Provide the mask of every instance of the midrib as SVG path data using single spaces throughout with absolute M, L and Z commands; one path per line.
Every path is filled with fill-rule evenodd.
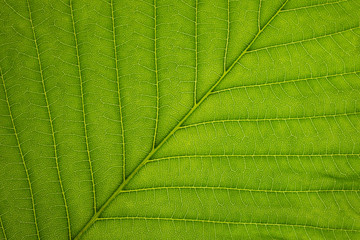
M 235 66 L 239 61 L 248 51 L 253 44 L 260 35 L 266 28 L 272 22 L 285 6 L 289 0 L 286 0 L 273 16 L 270 18 L 263 28 L 259 29 L 258 33 L 255 35 L 251 41 L 234 62 L 232 63 L 228 69 L 224 71 L 222 75 L 216 82 L 207 92 L 188 112 L 179 122 L 165 138 L 156 146 L 153 149 L 136 168 L 132 171 L 130 175 L 106 201 L 102 206 L 93 216 L 88 222 L 81 230 L 78 234 L 73 240 L 79 240 L 83 234 L 94 224 L 97 219 L 101 214 L 118 195 L 122 192 L 125 187 L 131 180 L 139 171 L 150 159 L 165 143 L 171 136 L 173 136 L 176 131 L 180 129 L 182 125 L 189 117 L 207 98 L 221 82 L 227 75 Z

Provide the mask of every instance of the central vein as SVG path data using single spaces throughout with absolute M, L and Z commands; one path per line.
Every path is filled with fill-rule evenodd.
M 247 52 L 254 43 L 261 33 L 265 30 L 281 11 L 285 6 L 289 0 L 286 0 L 283 4 L 278 10 L 268 21 L 264 26 L 264 27 L 260 29 L 247 46 L 238 57 L 222 75 L 216 82 L 207 92 L 187 113 L 178 123 L 173 129 L 157 146 L 153 145 L 153 149 L 144 159 L 132 172 L 129 176 L 107 200 L 102 206 L 94 215 L 79 233 L 74 239 L 75 240 L 80 239 L 81 237 L 86 231 L 89 228 L 93 225 L 100 215 L 118 195 L 122 192 L 125 187 L 144 165 L 146 165 L 153 155 L 174 135 L 177 130 L 181 129 L 182 124 L 186 121 L 189 117 L 211 94 L 227 75 Z M 156 78 L 157 76 L 157 70 L 156 47 L 156 0 L 154 0 L 155 32 L 155 54 Z M 157 107 L 157 118 L 158 116 L 158 106 Z M 157 85 L 157 91 L 158 89 L 158 83 Z M 158 100 L 156 104 L 158 105 Z M 155 133 L 156 135 L 156 128 Z M 157 93 L 158 96 L 158 90 Z M 157 122 L 156 125 L 157 128 Z

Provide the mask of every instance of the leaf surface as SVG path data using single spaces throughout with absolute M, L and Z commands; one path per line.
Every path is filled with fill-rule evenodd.
M 360 239 L 360 117 L 360 4 L 359 0 L 186 0 L 98 1 L 64 0 L 56 1 L 0 0 L 0 65 L 1 73 L 0 96 L 0 239 L 294 239 Z

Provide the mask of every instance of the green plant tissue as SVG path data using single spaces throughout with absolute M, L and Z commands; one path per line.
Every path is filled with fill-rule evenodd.
M 68 0 L 0 0 L 0 240 L 31 239 L 82 239 L 86 240 L 141 239 L 360 239 L 360 0 Z

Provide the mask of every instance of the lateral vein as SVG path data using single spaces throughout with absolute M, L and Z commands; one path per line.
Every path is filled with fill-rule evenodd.
M 91 177 L 92 186 L 93 198 L 94 212 L 96 213 L 97 209 L 96 202 L 96 192 L 95 188 L 94 175 L 92 165 L 91 156 L 89 148 L 88 132 L 87 128 L 87 124 L 85 110 L 84 92 L 83 87 L 84 82 L 83 81 L 81 67 L 80 56 L 79 52 L 78 41 L 75 24 L 74 15 L 74 11 L 73 7 L 72 0 L 70 0 L 69 3 L 70 8 L 71 12 L 72 23 L 74 38 L 76 51 L 77 63 L 78 71 L 78 75 L 80 83 L 81 98 L 82 108 L 82 115 L 83 119 L 84 131 L 86 147 L 87 154 L 89 165 Z
M 121 102 L 120 81 L 117 50 L 116 39 L 115 19 L 114 14 L 114 2 L 115 1 L 111 0 L 110 4 L 111 4 L 112 23 L 113 41 L 115 64 L 116 75 L 117 85 L 118 102 L 119 108 L 120 120 L 122 135 L 122 144 L 123 154 L 122 158 L 123 158 L 122 166 L 123 170 L 122 169 L 123 179 L 121 180 L 125 181 L 126 175 L 126 160 L 125 139 L 125 135 L 123 119 L 122 106 Z
M 195 29 L 195 71 L 194 88 L 194 95 L 193 104 L 196 105 L 197 101 L 197 90 L 198 72 L 198 0 L 195 0 L 195 23 L 194 21 Z
M 289 83 L 293 83 L 311 80 L 316 80 L 332 78 L 337 77 L 344 77 L 350 75 L 356 75 L 360 74 L 360 71 L 353 71 L 351 72 L 347 72 L 335 74 L 331 74 L 313 77 L 302 78 L 296 79 L 286 80 L 274 82 L 270 82 L 264 83 L 245 85 L 239 86 L 221 89 L 216 91 L 213 91 L 212 94 L 217 94 L 238 89 L 251 88 L 258 87 L 262 87 L 275 85 L 279 85 Z
M 158 0 L 154 0 L 153 5 L 154 3 L 154 58 L 155 70 L 156 90 L 156 111 L 155 128 L 154 132 L 153 145 L 152 149 L 154 149 L 156 144 L 156 138 L 158 129 L 159 115 L 159 82 L 158 67 L 157 48 L 157 3 L 156 1 Z
M 351 116 L 355 116 L 360 114 L 360 112 L 356 111 L 356 112 L 343 113 L 335 114 L 315 115 L 314 116 L 294 117 L 289 117 L 269 118 L 253 118 L 233 119 L 229 119 L 217 120 L 200 122 L 192 124 L 186 125 L 179 127 L 182 129 L 200 126 L 209 124 L 228 123 L 250 122 L 264 122 L 279 121 L 300 120 L 308 120 L 325 118 L 346 117 Z
M 287 158 L 292 157 L 300 158 L 301 157 L 350 157 L 348 156 L 360 157 L 360 153 L 329 153 L 319 154 L 313 153 L 315 154 L 256 154 L 258 155 L 252 154 L 241 154 L 225 155 L 227 154 L 220 155 L 216 154 L 212 155 L 178 155 L 159 158 L 152 159 L 147 162 L 153 162 L 166 160 L 184 158 L 219 158 L 223 157 L 228 158 L 233 157 L 237 158 L 238 157 L 249 157 L 253 158 L 258 157 L 272 157 L 276 158 L 283 157 Z
M 224 73 L 226 71 L 227 55 L 229 42 L 230 28 L 230 0 L 228 0 L 227 3 L 227 31 L 226 42 L 224 56 L 223 69 Z
M 31 197 L 33 215 L 34 219 L 35 227 L 37 235 L 37 238 L 40 239 L 39 229 L 37 220 L 37 216 L 35 207 L 35 203 L 33 191 L 29 173 L 25 160 L 25 159 L 21 146 L 17 130 L 15 126 L 14 118 L 12 112 L 9 101 L 9 98 L 2 70 L 0 67 L 0 73 L 2 81 L 4 88 L 6 102 L 8 107 L 9 115 L 11 120 L 12 126 L 17 143 L 17 144 L 22 161 L 23 166 L 25 171 L 28 184 Z M 7 238 L 6 234 L 1 215 L 0 216 L 0 226 L 2 230 L 5 240 L 7 240 Z
M 282 190 L 260 189 L 239 188 L 229 187 L 225 187 L 209 186 L 205 187 L 201 186 L 172 186 L 170 187 L 154 187 L 125 190 L 124 189 L 123 193 L 128 193 L 145 191 L 166 190 L 172 189 L 179 190 L 186 189 L 195 190 L 199 189 L 206 190 L 219 190 L 245 192 L 254 192 L 275 193 L 296 193 L 294 194 L 301 193 L 332 193 L 339 192 L 337 193 L 350 192 L 360 192 L 360 189 L 320 189 L 298 190 Z
M 258 52 L 259 51 L 266 50 L 274 48 L 282 47 L 292 45 L 299 44 L 299 43 L 301 44 L 305 42 L 308 42 L 320 39 L 324 38 L 329 37 L 347 32 L 354 32 L 352 31 L 360 28 L 360 27 L 358 24 L 357 26 L 348 28 L 348 29 L 343 30 L 336 32 L 318 36 L 301 40 L 299 40 L 291 42 L 277 44 L 259 48 L 251 50 L 248 51 L 248 53 Z
M 265 226 L 284 227 L 288 227 L 309 228 L 318 230 L 337 231 L 356 232 L 360 232 L 360 230 L 358 229 L 331 228 L 327 227 L 323 227 L 303 224 L 297 224 L 277 223 L 255 222 L 242 222 L 228 221 L 224 221 L 205 219 L 178 218 L 166 217 L 152 217 L 138 216 L 134 217 L 130 216 L 126 216 L 127 217 L 100 218 L 97 220 L 101 221 L 108 220 L 154 220 L 171 221 L 194 222 L 207 223 L 216 224 L 239 225 L 246 225 Z
M 71 228 L 70 224 L 69 211 L 63 185 L 59 166 L 59 161 L 57 145 L 54 128 L 52 115 L 51 114 L 50 106 L 48 98 L 47 93 L 44 77 L 42 65 L 36 33 L 32 18 L 32 14 L 29 0 L 27 0 L 27 5 L 29 13 L 29 22 L 30 20 L 33 35 L 33 39 L 36 50 L 37 57 L 40 75 L 41 77 L 42 86 L 46 103 L 47 113 L 48 111 L 48 116 L 50 124 L 52 140 L 54 148 L 54 153 L 57 172 L 59 182 L 65 207 L 67 221 L 68 235 L 70 240 L 71 238 Z

